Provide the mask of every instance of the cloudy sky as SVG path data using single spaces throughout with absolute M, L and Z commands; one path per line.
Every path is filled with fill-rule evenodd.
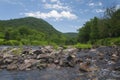
M 77 32 L 77 28 L 78 30 L 85 22 L 89 20 L 95 16 L 99 17 L 103 17 L 102 16 L 105 10 L 105 8 L 112 6 L 117 6 L 117 8 L 120 8 L 120 0 L 0 0 L 0 20 L 4 20 L 18 18 L 32 16 L 32 17 L 41 18 L 45 20 L 50 23 L 53 27 L 62 32 Z

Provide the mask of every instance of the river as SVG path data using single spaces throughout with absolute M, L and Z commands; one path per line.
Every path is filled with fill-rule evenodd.
M 22 71 L 13 71 L 1 70 L 0 73 L 0 80 L 120 80 L 120 72 L 117 72 L 105 70 L 104 69 L 102 70 L 98 73 L 99 72 L 94 72 L 94 76 L 95 74 L 94 78 L 92 78 L 94 77 L 90 78 L 90 75 L 93 75 L 93 71 L 92 73 L 81 73 L 73 68 L 68 68 L 56 69 L 52 69 L 48 68 L 50 69 L 46 68 L 48 69 L 38 70 Z

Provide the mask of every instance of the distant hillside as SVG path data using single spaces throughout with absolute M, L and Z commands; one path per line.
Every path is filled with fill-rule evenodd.
M 0 20 L 0 28 L 11 28 L 9 27 L 13 28 L 17 28 L 23 26 L 33 29 L 34 29 L 41 32 L 53 34 L 54 33 L 59 34 L 57 33 L 61 33 L 52 27 L 54 26 L 51 25 L 47 22 L 42 19 L 40 19 L 32 17 L 27 17 L 25 18 L 14 19 L 8 20 Z
M 69 33 L 64 33 L 64 35 L 68 38 L 76 38 L 78 34 L 79 33 L 67 32 Z
M 77 39 L 78 33 L 68 32 L 70 33 L 64 33 L 64 35 L 66 38 L 65 44 L 69 45 L 73 45 L 77 43 Z
M 35 43 L 36 44 L 40 42 L 40 40 L 42 44 L 44 42 L 45 44 L 54 42 L 55 43 L 59 43 L 59 44 L 64 42 L 65 38 L 62 33 L 58 31 L 51 25 L 47 22 L 42 19 L 35 18 L 31 17 L 27 17 L 25 18 L 14 19 L 8 20 L 0 20 L 0 37 L 1 41 L 4 40 L 6 40 L 6 42 L 11 40 L 15 42 L 16 41 L 21 41 L 21 43 L 26 44 L 31 44 Z M 8 44 L 9 43 L 5 43 L 4 44 Z M 1 44 L 3 44 L 3 43 L 0 43 Z

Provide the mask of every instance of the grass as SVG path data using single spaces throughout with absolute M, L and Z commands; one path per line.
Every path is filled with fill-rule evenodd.
M 93 44 L 99 45 L 110 46 L 115 45 L 119 45 L 120 47 L 120 37 L 116 37 L 118 38 L 107 38 L 98 40 Z
M 87 44 L 77 43 L 78 44 L 74 45 L 76 48 L 85 49 L 91 48 L 93 46 L 91 44 Z

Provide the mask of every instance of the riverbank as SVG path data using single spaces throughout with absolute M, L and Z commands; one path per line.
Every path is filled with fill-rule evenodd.
M 98 80 L 102 79 L 103 76 L 100 76 L 101 73 L 105 75 L 106 78 L 119 80 L 120 76 L 120 48 L 119 46 L 107 47 L 101 47 L 89 49 L 79 49 L 70 47 L 66 49 L 59 47 L 57 50 L 52 47 L 53 46 L 35 47 L 13 47 L 9 46 L 7 47 L 4 46 L 0 47 L 0 69 L 3 70 L 5 69 L 11 71 L 18 71 L 35 70 L 42 70 L 47 69 L 60 70 L 66 68 L 72 68 L 68 70 L 72 70 L 79 71 L 76 73 L 87 73 L 89 79 L 94 80 Z M 78 79 L 75 80 L 79 80 L 79 77 Z

